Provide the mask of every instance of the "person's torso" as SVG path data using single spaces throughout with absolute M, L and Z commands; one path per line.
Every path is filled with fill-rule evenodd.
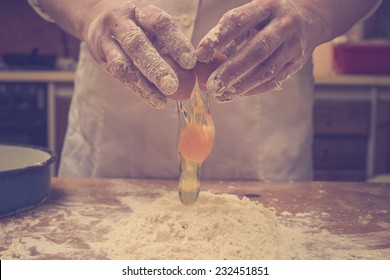
M 176 104 L 172 99 L 165 110 L 159 111 L 148 107 L 131 92 L 123 87 L 100 69 L 90 56 L 84 44 L 82 44 L 79 65 L 76 75 L 76 89 L 72 104 L 69 127 L 62 164 L 63 176 L 177 178 L 179 172 L 177 151 L 178 123 Z M 238 98 L 230 103 L 222 104 L 211 103 L 211 110 L 216 126 L 216 137 L 213 151 L 202 167 L 202 178 L 235 179 L 284 179 L 297 180 L 310 178 L 311 173 L 311 123 L 312 85 L 311 64 L 309 64 L 285 84 L 283 90 L 247 98 Z M 248 1 L 210 1 L 173 1 L 155 0 L 151 1 L 173 15 L 186 34 L 193 37 L 194 45 L 216 24 L 223 13 Z M 184 19 L 188 15 L 194 18 L 190 25 Z M 78 162 L 84 162 L 86 166 L 76 166 Z

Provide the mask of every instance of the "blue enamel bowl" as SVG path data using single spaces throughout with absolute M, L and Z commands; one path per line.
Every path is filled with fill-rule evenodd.
M 31 146 L 0 144 L 0 218 L 6 216 L 15 214 L 35 207 L 44 202 L 48 197 L 50 193 L 50 164 L 57 160 L 54 153 L 44 148 Z

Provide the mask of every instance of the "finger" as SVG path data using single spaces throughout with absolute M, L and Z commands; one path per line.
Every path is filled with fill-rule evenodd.
M 179 85 L 178 78 L 173 70 L 162 58 L 158 52 L 153 46 L 141 29 L 132 20 L 126 19 L 128 20 L 116 21 L 116 24 L 109 26 L 114 26 L 111 31 L 113 39 L 117 41 L 123 50 L 131 59 L 136 67 L 141 71 L 143 75 L 159 88 L 161 92 L 167 95 L 173 94 L 177 89 Z
M 274 78 L 286 64 L 292 61 L 297 61 L 300 57 L 300 46 L 298 42 L 292 42 L 284 44 L 277 49 L 273 54 L 262 63 L 253 68 L 249 71 L 241 78 L 233 84 L 228 84 L 226 88 L 235 88 L 235 95 L 238 96 Z
M 177 25 L 171 16 L 157 7 L 146 2 L 133 8 L 135 17 L 139 24 L 146 30 L 153 33 L 163 44 L 167 49 L 174 60 L 184 69 L 191 69 L 195 67 L 197 59 L 196 58 L 195 51 L 191 43 Z
M 272 24 L 269 24 L 244 45 L 235 55 L 230 58 L 229 63 L 215 71 L 210 77 L 207 85 L 210 91 L 220 94 L 233 84 L 237 82 L 242 76 L 245 73 L 257 65 L 269 58 L 284 42 L 288 42 L 293 35 L 294 31 L 289 24 L 284 21 L 280 21 L 274 20 Z
M 170 57 L 168 49 L 165 46 L 156 36 L 152 35 L 151 37 L 153 41 L 151 41 L 154 47 L 157 51 L 162 57 L 165 55 L 169 55 Z
M 198 60 L 202 62 L 207 62 L 213 59 L 213 58 L 217 52 L 222 50 L 223 47 L 236 38 L 246 33 L 246 32 L 260 23 L 267 20 L 270 16 L 270 11 L 252 0 L 251 2 L 242 6 L 229 11 L 225 14 L 223 16 L 215 27 L 211 29 L 201 41 L 197 49 Z
M 235 53 L 244 45 L 244 43 L 255 35 L 255 31 L 257 33 L 258 31 L 254 29 L 252 29 L 242 34 L 235 38 L 225 46 L 221 48 L 221 53 L 228 57 L 232 56 Z
M 284 66 L 281 70 L 275 77 L 268 81 L 248 91 L 241 95 L 242 96 L 251 96 L 276 90 L 281 90 L 284 82 L 300 69 L 302 68 L 302 64 L 299 62 L 295 63 L 290 63 Z
M 232 100 L 237 97 L 250 96 L 259 94 L 264 93 L 275 90 L 282 90 L 282 84 L 294 74 L 302 68 L 301 60 L 298 59 L 294 62 L 288 63 L 281 68 L 279 72 L 278 72 L 271 78 L 265 82 L 261 84 L 245 90 L 240 90 L 241 86 L 245 82 L 241 81 L 237 82 L 236 84 L 228 89 L 220 96 L 216 96 L 216 100 L 220 102 L 227 102 Z
M 167 101 L 165 96 L 159 92 L 159 90 L 147 79 L 141 73 L 119 46 L 115 40 L 108 40 L 103 44 L 101 45 L 102 51 L 106 57 L 106 61 L 102 67 L 123 85 L 131 89 L 139 97 L 152 107 L 158 109 L 164 108 Z

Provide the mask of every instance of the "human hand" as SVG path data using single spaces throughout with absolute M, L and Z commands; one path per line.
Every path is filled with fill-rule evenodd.
M 229 58 L 209 77 L 207 85 L 209 92 L 215 96 L 219 101 L 228 101 L 238 96 L 248 96 L 281 88 L 282 83 L 301 68 L 308 59 L 318 42 L 313 34 L 313 26 L 310 26 L 310 32 L 308 32 L 311 19 L 307 14 L 306 10 L 294 3 L 298 1 L 277 0 L 254 0 L 245 5 L 234 9 L 226 13 L 215 27 L 203 38 L 198 47 L 197 52 L 199 62 L 212 60 L 219 52 L 224 54 Z
M 184 69 L 192 69 L 196 63 L 195 51 L 190 42 L 180 30 L 171 17 L 165 12 L 143 0 L 116 0 L 114 1 L 100 1 L 86 18 L 82 28 L 81 37 L 85 42 L 91 54 L 101 67 L 125 86 L 131 89 L 141 98 L 154 108 L 163 108 L 166 102 L 166 96 L 172 95 L 179 88 L 179 82 L 174 70 L 161 56 L 162 52 L 168 55 Z

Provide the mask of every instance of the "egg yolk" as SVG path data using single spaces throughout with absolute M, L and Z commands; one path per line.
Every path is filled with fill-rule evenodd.
M 207 158 L 211 151 L 214 143 L 215 130 L 213 121 L 211 115 L 206 111 L 205 106 L 200 96 L 200 93 L 196 91 L 195 94 L 196 105 L 194 109 L 192 118 L 189 120 L 181 131 L 178 146 L 178 150 L 181 155 L 185 160 L 194 162 L 201 163 Z
M 210 153 L 212 149 L 214 141 L 214 133 L 213 129 L 208 126 L 204 125 L 194 124 L 190 124 L 185 127 L 180 136 L 179 145 L 179 151 L 183 157 L 187 160 L 199 163 L 202 163 L 207 157 Z

